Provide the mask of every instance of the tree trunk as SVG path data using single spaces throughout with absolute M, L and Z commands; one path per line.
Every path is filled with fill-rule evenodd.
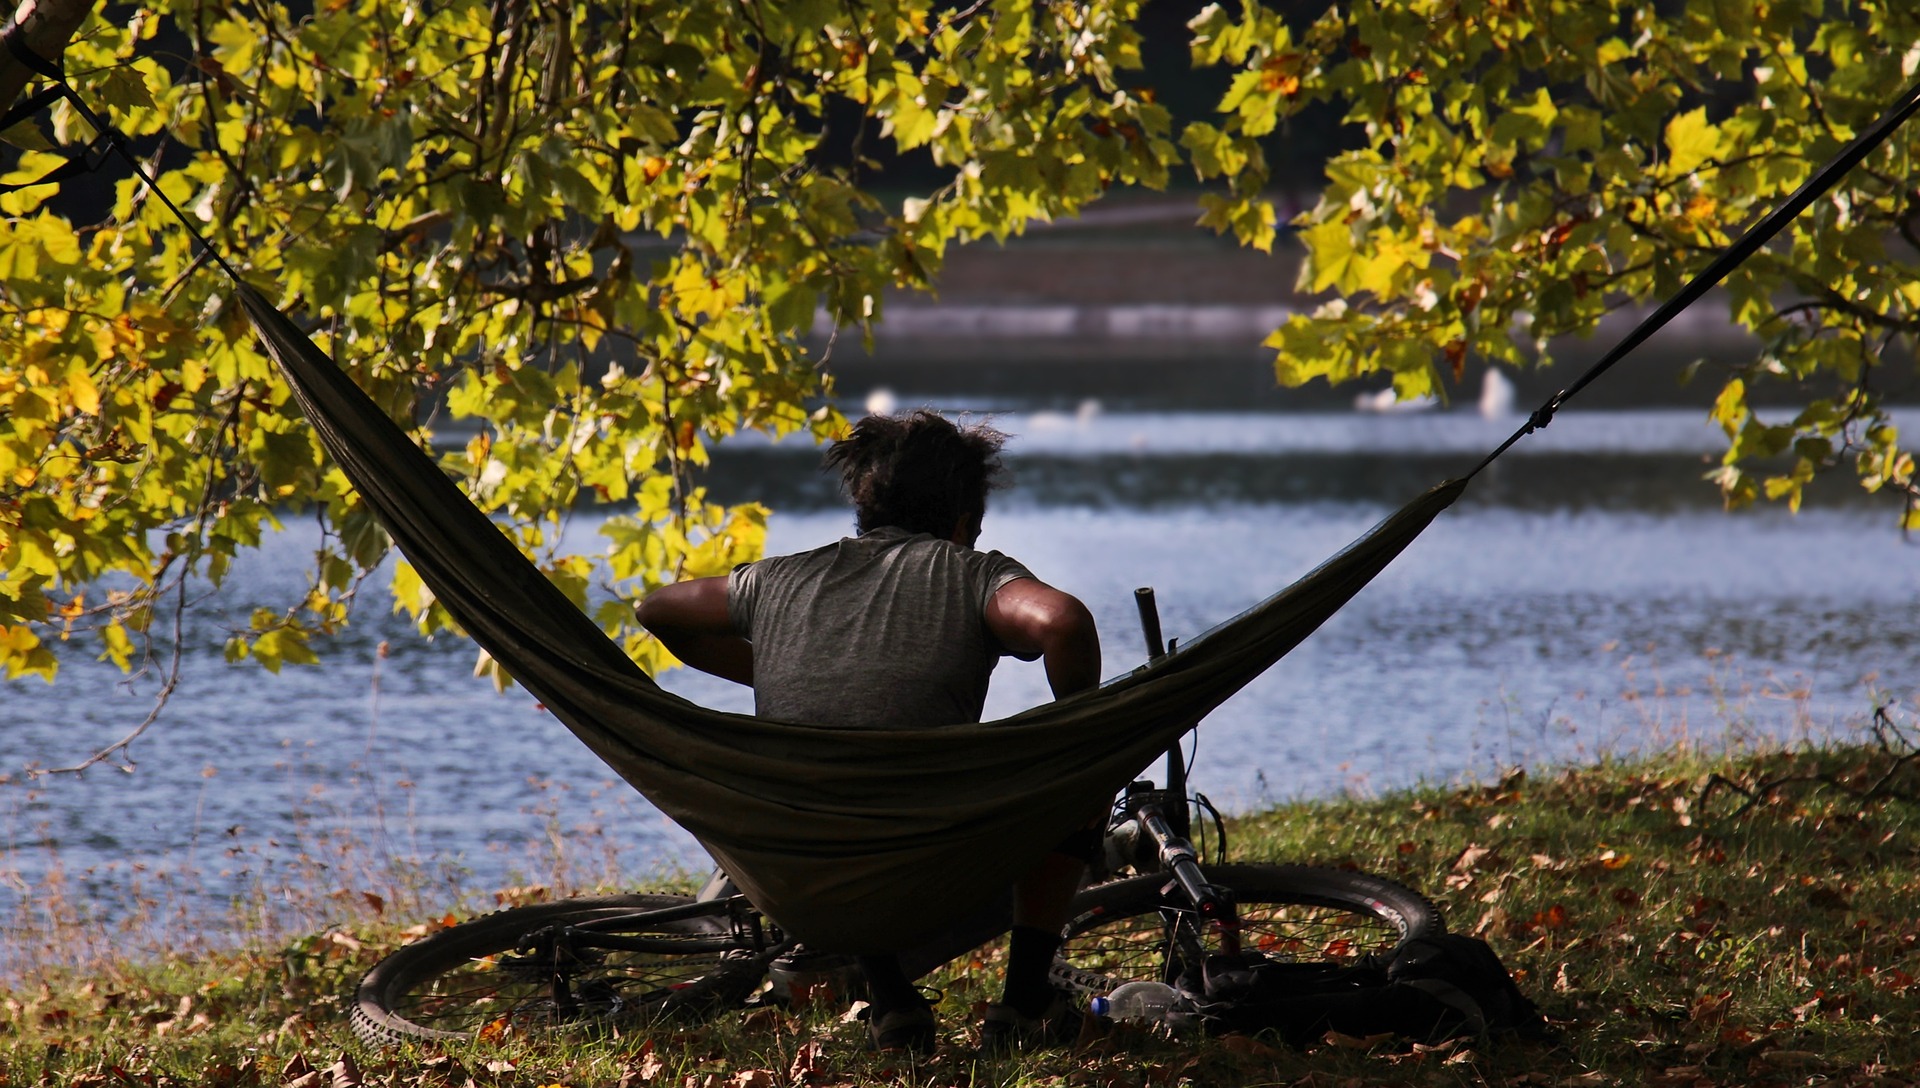
M 62 54 L 73 35 L 94 7 L 95 0 L 23 0 L 15 11 L 12 24 L 6 28 L 5 34 L 41 57 L 56 61 Z M 35 74 L 8 49 L 0 47 L 0 113 L 9 109 Z

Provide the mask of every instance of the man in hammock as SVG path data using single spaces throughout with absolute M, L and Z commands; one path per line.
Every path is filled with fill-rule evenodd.
M 757 715 L 787 721 L 855 727 L 928 727 L 980 721 L 990 673 L 1002 655 L 1041 660 L 1056 698 L 1097 685 L 1101 658 L 1094 621 L 1082 602 L 1036 579 L 1024 566 L 1000 553 L 975 551 L 989 491 L 1001 483 L 1003 434 L 985 426 L 960 428 L 928 409 L 901 416 L 867 416 L 825 454 L 855 507 L 858 535 L 806 553 L 763 559 L 724 576 L 690 580 L 660 588 L 638 607 L 640 622 L 685 664 L 754 688 Z M 999 1051 L 1073 1040 L 1081 1015 L 1047 978 L 1072 896 L 1099 840 L 1097 822 L 1073 834 L 1016 883 L 1010 957 L 1002 1001 L 989 1007 L 981 1029 L 982 1046 Z M 893 956 L 863 956 L 872 1040 L 882 1048 L 929 1052 L 936 1040 L 935 1015 Z

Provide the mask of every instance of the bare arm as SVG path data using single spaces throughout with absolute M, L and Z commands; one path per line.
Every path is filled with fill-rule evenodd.
M 1078 599 L 1035 579 L 1023 578 L 1004 585 L 990 601 L 984 618 L 988 628 L 1005 647 L 1021 656 L 1038 655 L 1043 659 L 1052 694 L 1058 699 L 1099 684 L 1101 659 L 1098 634 L 1091 614 Z
M 697 669 L 750 687 L 753 682 L 753 655 L 751 643 L 735 632 L 727 608 L 727 577 L 721 576 L 695 579 L 664 586 L 647 596 L 636 608 L 638 621 L 682 662 Z

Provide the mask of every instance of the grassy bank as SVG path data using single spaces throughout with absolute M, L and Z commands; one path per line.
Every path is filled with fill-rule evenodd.
M 912 1068 L 864 1052 L 862 1028 L 828 1009 L 731 1014 L 709 1025 L 560 1048 L 524 1040 L 394 1055 L 358 1049 L 344 1026 L 344 1002 L 358 976 L 384 951 L 426 929 L 419 919 L 365 918 L 268 950 L 96 967 L 81 976 L 53 971 L 0 995 L 0 1085 L 606 1085 L 726 1088 L 883 1083 L 1094 1086 L 1338 1084 L 1909 1084 L 1920 1081 L 1920 1046 L 1912 1026 L 1920 933 L 1920 776 L 1889 721 L 1883 743 L 1839 749 L 1716 756 L 1689 755 L 1510 778 L 1489 785 L 1292 806 L 1231 824 L 1235 858 L 1347 864 L 1393 876 L 1440 902 L 1452 928 L 1489 939 L 1556 1025 L 1554 1042 L 1418 1048 L 1335 1039 L 1301 1052 L 1246 1038 L 1170 1040 L 1137 1034 L 1110 1036 L 1080 1050 L 983 1063 L 972 1048 L 973 1004 L 990 997 L 996 964 L 972 963 L 945 981 L 944 1044 L 934 1059 Z

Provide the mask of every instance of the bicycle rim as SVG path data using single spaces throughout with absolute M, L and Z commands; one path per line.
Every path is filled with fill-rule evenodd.
M 564 901 L 509 909 L 461 923 L 399 949 L 375 965 L 359 986 L 352 1013 L 353 1030 L 369 1046 L 417 1040 L 500 1037 L 508 1034 L 599 1033 L 619 1023 L 651 1020 L 675 1013 L 706 1012 L 744 998 L 758 982 L 771 953 L 736 938 L 724 902 L 714 902 L 710 912 L 666 922 L 649 919 L 647 912 L 691 904 L 688 896 L 630 895 Z M 615 949 L 555 941 L 555 927 L 589 925 L 631 946 Z
M 1352 963 L 1365 956 L 1390 953 L 1406 940 L 1443 934 L 1446 926 L 1434 906 L 1417 893 L 1390 880 L 1362 873 L 1292 865 L 1232 865 L 1203 867 L 1209 882 L 1232 890 L 1241 922 L 1241 948 L 1278 961 Z M 1173 981 L 1193 957 L 1219 951 L 1215 938 L 1187 912 L 1166 904 L 1164 876 L 1148 875 L 1086 889 L 1075 899 L 1074 914 L 1052 972 L 1056 982 L 1083 993 L 1102 994 L 1127 981 L 1144 979 Z

